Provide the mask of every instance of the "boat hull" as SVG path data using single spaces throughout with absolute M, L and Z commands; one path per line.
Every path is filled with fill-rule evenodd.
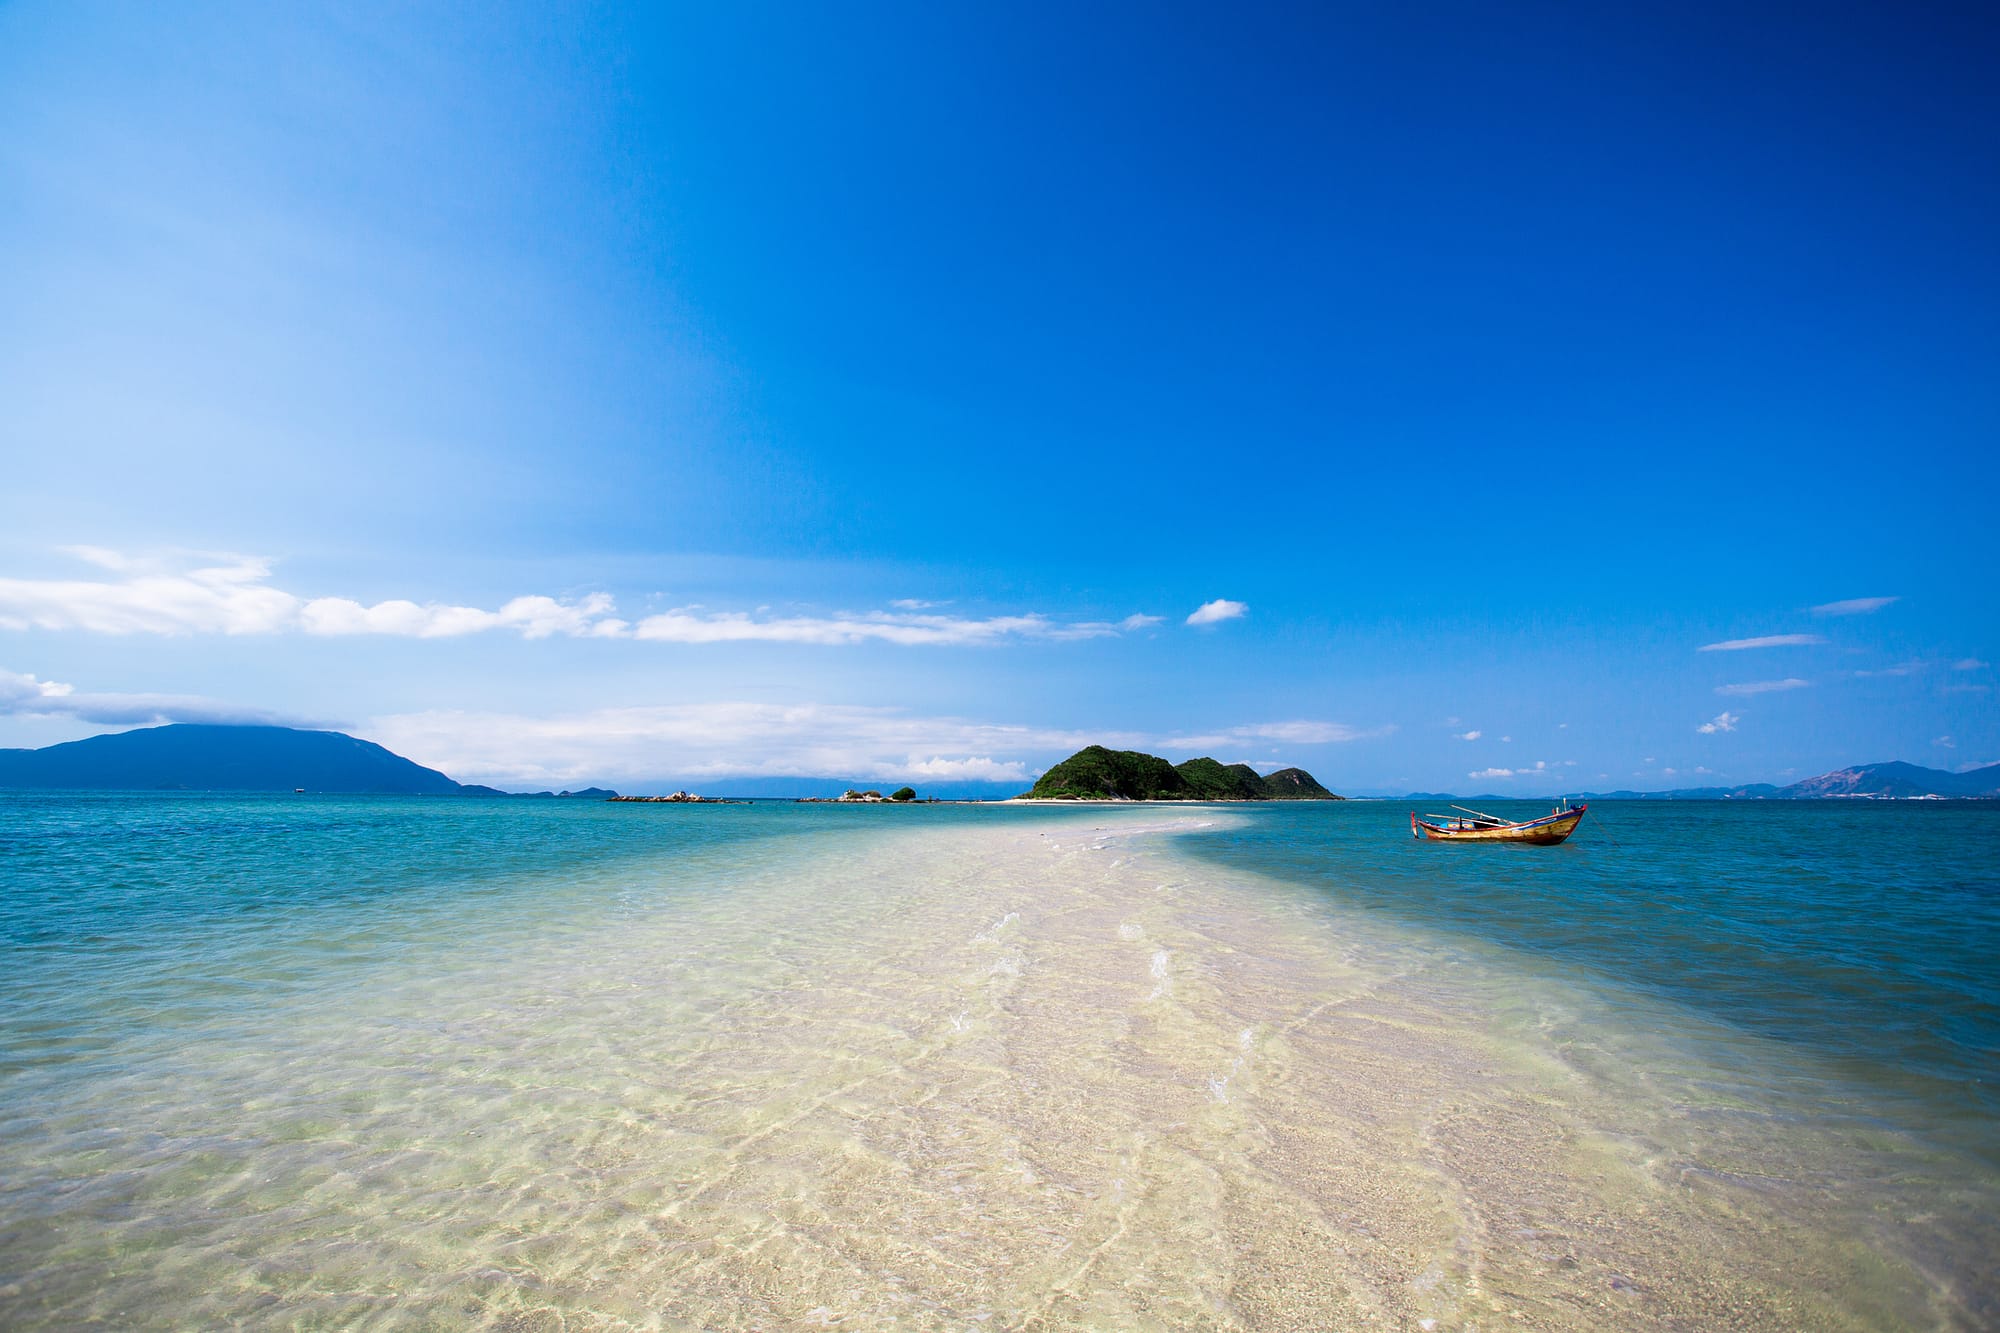
M 1451 828 L 1429 823 L 1411 814 L 1412 835 L 1429 840 L 1460 842 L 1501 842 L 1534 845 L 1551 845 L 1560 843 L 1574 833 L 1588 806 L 1579 807 L 1530 821 L 1498 826 Z

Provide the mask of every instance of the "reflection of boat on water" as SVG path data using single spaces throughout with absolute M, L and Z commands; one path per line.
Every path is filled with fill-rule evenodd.
M 1510 821 L 1455 805 L 1450 808 L 1461 813 L 1454 815 L 1427 815 L 1421 818 L 1413 811 L 1410 816 L 1413 837 L 1449 841 L 1487 841 L 1550 845 L 1560 843 L 1573 833 L 1587 810 L 1587 805 L 1569 806 L 1566 800 L 1548 815 L 1525 821 Z

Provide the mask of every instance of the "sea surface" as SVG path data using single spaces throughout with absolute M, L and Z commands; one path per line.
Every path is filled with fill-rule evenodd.
M 1398 840 L 1410 808 L 1393 802 L 1356 803 L 1327 818 L 1324 806 L 1259 808 L 1258 817 L 1185 839 L 1195 856 L 1317 887 L 1331 900 L 1431 932 L 1505 950 L 1524 969 L 1557 971 L 1584 983 L 1614 1008 L 1624 996 L 1648 1011 L 1661 1001 L 1798 1056 L 1859 1095 L 1866 1111 L 2000 1166 L 2000 802 L 1860 801 L 1786 802 L 1599 802 L 1573 840 L 1557 847 L 1511 849 Z M 1481 808 L 1517 820 L 1546 814 L 1547 802 L 1484 802 Z
M 1957 803 L 1604 803 L 1557 849 L 1419 844 L 1397 803 L 1212 806 L 646 806 L 551 800 L 0 794 L 0 1327 L 877 1328 L 1979 1328 L 2000 1326 L 2000 1102 L 2000 807 Z

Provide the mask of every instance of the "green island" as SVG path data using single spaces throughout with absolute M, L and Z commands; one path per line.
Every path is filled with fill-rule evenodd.
M 1225 765 L 1210 757 L 1194 758 L 1175 765 L 1160 757 L 1136 751 L 1118 751 L 1095 745 L 1084 748 L 1043 773 L 1024 799 L 1242 801 L 1289 800 L 1343 800 L 1296 766 L 1262 776 L 1247 764 Z

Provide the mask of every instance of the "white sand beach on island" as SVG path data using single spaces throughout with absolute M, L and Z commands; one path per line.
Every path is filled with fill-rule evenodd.
M 1512 978 L 1441 946 L 1341 916 L 1298 887 L 1228 876 L 1180 856 L 1161 832 L 1230 816 L 1153 808 L 1059 821 L 884 831 L 819 862 L 806 838 L 717 894 L 634 905 L 615 921 L 490 920 L 344 999 L 260 1016 L 260 1030 L 214 1035 L 200 1064 L 168 1050 L 105 1077 L 14 1149 L 30 1174 L 75 1175 L 63 1228 L 8 1239 L 19 1273 L 9 1307 L 48 1326 L 171 1320 L 522 1329 L 1739 1329 L 1953 1326 L 1972 1322 L 1848 1207 L 1821 1163 L 1855 1149 L 1787 1130 L 1638 1036 L 1583 1050 L 1560 980 Z M 103 1172 L 104 1154 L 137 1154 L 129 1171 Z

